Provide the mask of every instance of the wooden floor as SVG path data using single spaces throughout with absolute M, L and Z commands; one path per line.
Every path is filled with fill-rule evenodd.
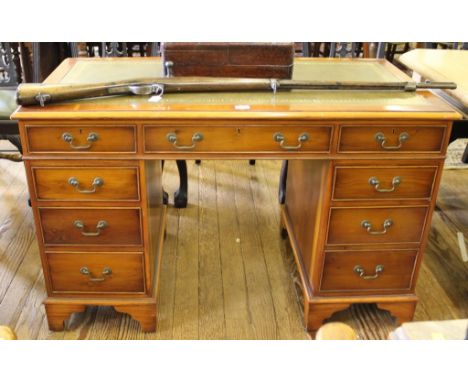
M 302 311 L 297 291 L 297 274 L 290 246 L 279 236 L 279 210 L 277 202 L 277 189 L 280 161 L 257 161 L 256 166 L 249 166 L 248 161 L 203 161 L 200 166 L 188 161 L 189 183 L 189 207 L 181 210 L 169 208 L 167 234 L 164 250 L 158 311 L 158 329 L 156 333 L 144 334 L 130 317 L 106 307 L 89 307 L 85 313 L 74 314 L 68 322 L 68 331 L 55 333 L 48 330 L 42 301 L 46 296 L 31 212 L 27 204 L 28 196 L 23 164 L 0 160 L 0 324 L 9 325 L 15 329 L 20 339 L 310 339 L 309 335 L 303 330 Z M 468 317 L 468 264 L 461 261 L 457 232 L 462 232 L 468 240 L 468 170 L 446 170 L 444 174 L 429 241 L 420 275 L 417 292 L 420 299 L 414 320 L 442 320 Z M 370 305 L 357 305 L 336 314 L 331 319 L 346 322 L 355 328 L 362 339 L 384 339 L 395 326 L 389 314 Z M 177 172 L 173 162 L 166 162 L 164 184 L 171 197 L 177 186 Z

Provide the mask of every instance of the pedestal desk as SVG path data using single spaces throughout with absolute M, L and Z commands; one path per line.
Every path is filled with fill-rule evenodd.
M 45 305 L 50 329 L 61 330 L 70 313 L 84 310 L 87 305 L 110 305 L 139 321 L 143 331 L 155 331 L 158 283 L 165 224 L 165 209 L 162 203 L 161 161 L 165 159 L 289 159 L 285 204 L 280 206 L 283 229 L 287 231 L 302 282 L 305 324 L 307 330 L 316 330 L 333 312 L 347 308 L 351 303 L 376 303 L 381 308 L 389 310 L 399 321 L 411 320 L 417 300 L 414 290 L 430 226 L 452 121 L 461 117 L 431 92 L 291 91 L 276 93 L 168 94 L 156 103 L 144 96 L 100 98 L 38 107 L 20 107 L 11 118 L 19 120 L 26 170 L 48 296 Z M 45 82 L 50 83 L 84 83 L 163 75 L 159 58 L 119 59 L 70 59 L 63 62 Z M 296 59 L 293 78 L 316 80 L 397 81 L 410 79 L 388 62 L 377 60 Z

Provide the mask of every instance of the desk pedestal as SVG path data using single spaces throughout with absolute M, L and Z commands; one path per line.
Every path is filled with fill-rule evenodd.
M 390 311 L 400 324 L 413 318 L 417 300 L 414 291 L 418 272 L 430 226 L 430 221 L 443 162 L 439 160 L 417 160 L 404 162 L 397 160 L 347 160 L 289 160 L 285 204 L 281 206 L 281 228 L 283 237 L 288 236 L 299 271 L 304 301 L 304 319 L 306 328 L 310 331 L 315 331 L 335 312 L 346 309 L 353 303 L 375 303 L 379 308 Z M 379 185 L 371 181 L 372 177 L 379 180 Z M 406 195 L 407 187 L 411 189 L 411 195 Z M 390 187 L 397 176 L 401 183 L 396 182 Z M 420 179 L 427 176 L 424 184 Z

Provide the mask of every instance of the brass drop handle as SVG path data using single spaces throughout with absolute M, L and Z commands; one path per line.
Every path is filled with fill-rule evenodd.
M 377 192 L 386 193 L 395 191 L 396 187 L 401 184 L 401 179 L 399 176 L 395 176 L 392 180 L 392 188 L 388 188 L 386 189 L 380 188 L 380 182 L 377 177 L 370 177 L 368 181 L 370 185 L 374 186 L 374 188 Z
M 70 147 L 76 150 L 85 150 L 91 148 L 94 142 L 98 141 L 98 134 L 93 132 L 88 133 L 87 141 L 90 143 L 87 145 L 75 145 L 74 142 L 74 138 L 72 134 L 68 132 L 66 132 L 62 134 L 62 138 L 65 142 L 69 143 Z
M 189 146 L 179 145 L 177 141 L 177 135 L 174 133 L 169 133 L 166 135 L 166 139 L 176 148 L 182 150 L 189 150 L 195 148 L 197 143 L 201 141 L 205 138 L 204 137 L 202 133 L 197 132 L 193 134 L 192 139 L 192 145 Z
M 273 139 L 274 141 L 279 143 L 280 147 L 286 150 L 297 150 L 301 148 L 302 147 L 302 143 L 308 141 L 310 137 L 308 133 L 301 133 L 298 137 L 297 139 L 299 143 L 295 146 L 285 145 L 285 135 L 279 132 L 277 132 L 273 134 Z
M 104 182 L 102 178 L 98 177 L 94 178 L 93 182 L 92 183 L 93 188 L 91 189 L 86 189 L 80 188 L 80 183 L 75 177 L 71 177 L 68 179 L 68 183 L 72 186 L 79 192 L 85 194 L 89 194 L 94 193 L 97 191 L 97 187 L 99 187 L 103 186 Z
M 408 133 L 404 132 L 400 134 L 398 139 L 399 143 L 397 146 L 388 146 L 386 145 L 387 139 L 384 134 L 385 133 L 379 132 L 374 136 L 374 137 L 377 142 L 380 143 L 381 148 L 385 149 L 386 150 L 397 150 L 401 148 L 404 142 L 406 142 L 409 138 L 410 137 Z
M 80 269 L 80 273 L 83 275 L 88 276 L 88 280 L 91 282 L 102 282 L 106 280 L 108 276 L 112 276 L 112 268 L 108 267 L 103 268 L 102 275 L 105 277 L 97 278 L 93 277 L 93 276 L 89 269 L 85 266 Z
M 372 228 L 372 224 L 371 222 L 367 220 L 363 220 L 361 223 L 361 227 L 365 229 L 369 234 L 374 235 L 382 235 L 387 233 L 387 229 L 393 225 L 393 223 L 392 219 L 386 219 L 383 223 L 383 230 L 379 231 L 373 231 Z
M 103 232 L 101 231 L 109 226 L 109 225 L 106 220 L 101 220 L 97 223 L 95 232 L 85 232 L 84 230 L 85 226 L 82 220 L 75 220 L 73 224 L 75 228 L 81 230 L 81 234 L 84 236 L 90 237 L 94 237 L 98 236 Z
M 357 265 L 353 268 L 353 272 L 357 274 L 361 278 L 367 280 L 375 279 L 378 278 L 383 271 L 384 270 L 384 266 L 380 264 L 375 267 L 375 274 L 373 275 L 365 275 L 365 271 L 363 267 L 361 265 Z

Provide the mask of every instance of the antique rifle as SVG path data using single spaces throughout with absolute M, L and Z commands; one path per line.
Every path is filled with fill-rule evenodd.
M 22 105 L 30 105 L 52 103 L 71 100 L 121 95 L 154 95 L 162 97 L 165 93 L 218 92 L 247 91 L 276 91 L 297 89 L 308 90 L 365 90 L 398 91 L 413 92 L 419 89 L 455 89 L 457 84 L 450 82 L 337 82 L 278 79 L 232 78 L 202 77 L 167 77 L 163 78 L 149 78 L 90 84 L 42 84 L 30 83 L 20 84 L 17 91 L 17 104 Z

